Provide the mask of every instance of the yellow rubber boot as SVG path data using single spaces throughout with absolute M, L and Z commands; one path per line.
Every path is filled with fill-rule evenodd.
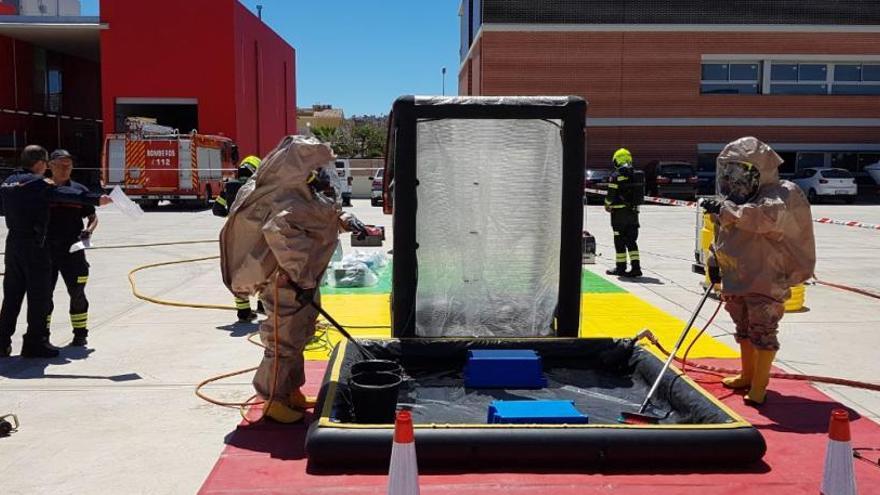
M 316 397 L 311 396 L 307 396 L 301 392 L 302 391 L 298 389 L 291 393 L 290 403 L 294 408 L 301 409 L 311 409 L 315 407 L 316 403 Z
M 743 340 L 740 342 L 741 356 L 741 362 L 742 370 L 740 374 L 733 376 L 723 378 L 722 383 L 725 387 L 733 389 L 745 389 L 751 386 L 755 365 L 755 349 L 749 340 Z
M 268 417 L 280 423 L 290 424 L 301 421 L 304 417 L 304 413 L 285 404 L 276 400 L 265 403 L 263 407 L 264 416 Z
M 771 367 L 777 351 L 760 350 L 756 350 L 755 354 L 756 356 L 755 370 L 750 389 L 745 398 L 746 401 L 755 405 L 760 405 L 764 403 L 766 398 L 766 390 L 769 383 Z

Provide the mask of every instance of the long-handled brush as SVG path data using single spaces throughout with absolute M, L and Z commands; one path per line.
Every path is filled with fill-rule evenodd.
M 364 357 L 371 360 L 375 360 L 377 358 L 371 353 L 349 333 L 320 305 L 312 299 L 308 301 L 314 308 L 350 342 L 357 348 Z M 302 294 L 304 290 L 296 284 L 291 281 L 290 284 L 298 294 Z
M 622 412 L 618 421 L 625 424 L 637 425 L 644 424 L 657 424 L 663 418 L 646 413 L 647 406 L 658 388 L 661 381 L 666 371 L 677 353 L 683 344 L 691 328 L 709 296 L 714 289 L 715 283 L 710 283 L 702 297 L 698 305 L 685 326 L 677 342 L 667 358 L 657 377 L 640 407 L 636 412 Z

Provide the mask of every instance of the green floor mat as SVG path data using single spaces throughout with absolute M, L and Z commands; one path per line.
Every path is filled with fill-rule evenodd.
M 386 294 L 391 292 L 392 282 L 392 266 L 390 263 L 379 271 L 379 282 L 375 285 L 370 287 L 350 288 L 341 288 L 326 286 L 321 286 L 321 293 L 328 295 L 347 295 L 370 294 Z M 626 293 L 626 290 L 598 275 L 588 270 L 582 271 L 582 293 Z
M 626 290 L 598 275 L 588 270 L 584 269 L 582 272 L 582 293 L 626 293 Z

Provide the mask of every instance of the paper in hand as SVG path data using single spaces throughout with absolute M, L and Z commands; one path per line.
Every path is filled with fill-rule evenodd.
M 90 238 L 86 238 L 72 244 L 69 250 L 69 253 L 74 253 L 86 249 L 91 248 Z
M 113 201 L 112 205 L 128 217 L 135 219 L 140 218 L 144 213 L 138 204 L 132 201 L 122 190 L 119 186 L 115 186 L 109 195 Z

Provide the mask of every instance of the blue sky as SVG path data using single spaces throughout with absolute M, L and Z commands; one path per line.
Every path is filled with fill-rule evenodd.
M 300 0 L 263 0 L 263 19 L 295 48 L 297 53 L 297 106 L 310 106 L 314 103 L 326 103 L 344 109 L 346 116 L 387 113 L 394 99 L 401 94 L 440 94 L 442 82 L 441 67 L 446 67 L 446 94 L 457 94 L 459 34 L 458 0 L 322 0 L 305 2 Z M 83 15 L 98 15 L 98 0 L 82 0 Z M 258 0 L 241 0 L 244 4 L 253 10 Z

